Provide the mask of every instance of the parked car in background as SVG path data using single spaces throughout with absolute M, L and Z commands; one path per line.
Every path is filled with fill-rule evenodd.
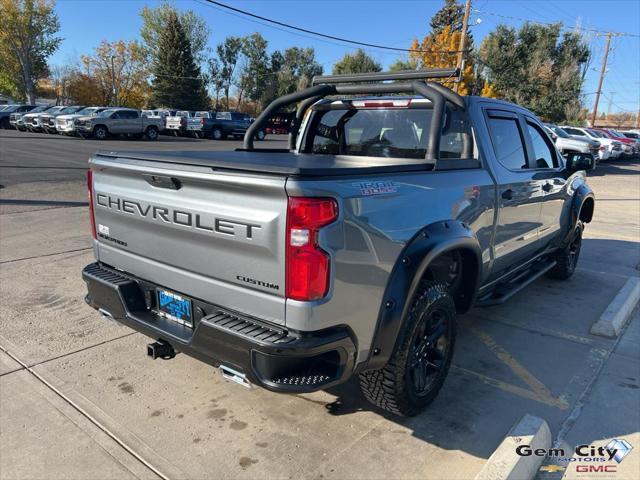
M 61 115 L 73 114 L 83 109 L 85 107 L 80 105 L 70 106 L 65 107 L 61 110 L 54 112 L 45 112 L 39 117 L 42 130 L 46 133 L 53 134 L 57 134 L 56 123 L 56 118 Z
M 635 141 L 626 137 L 622 134 L 613 129 L 597 128 L 593 128 L 593 130 L 600 132 L 608 136 L 608 137 L 621 143 L 623 148 L 622 149 L 623 155 L 628 158 L 635 156 L 638 152 Z
M 607 153 L 601 158 L 606 159 L 617 159 L 622 153 L 622 144 L 619 142 L 610 138 L 603 133 L 585 127 L 561 126 L 564 131 L 573 137 L 578 138 L 585 138 L 599 141 L 605 148 Z
M 279 112 L 270 118 L 266 125 L 265 130 L 267 134 L 288 134 L 295 119 L 295 112 Z
M 10 120 L 11 114 L 16 113 L 24 113 L 28 112 L 32 110 L 37 107 L 34 105 L 5 105 L 3 109 L 0 112 L 0 128 L 4 129 L 8 129 L 12 127 Z
M 109 108 L 101 112 L 94 116 L 86 116 L 78 118 L 76 122 L 78 133 L 83 136 L 103 140 L 113 135 L 127 135 L 141 137 L 143 136 L 150 140 L 157 140 L 160 131 L 164 128 L 164 124 L 161 118 L 146 117 L 142 116 L 139 110 L 127 108 Z
M 38 106 L 27 112 L 14 112 L 10 114 L 10 118 L 9 122 L 12 127 L 20 131 L 25 131 L 27 130 L 24 124 L 24 116 L 27 114 L 38 114 L 46 111 L 53 107 L 49 105 L 41 105 L 43 106 Z
M 632 131 L 623 131 L 619 133 L 621 133 L 626 137 L 635 141 L 637 148 L 640 144 L 640 133 L 639 133 Z
M 196 138 L 203 138 L 210 135 L 215 115 L 215 112 L 203 111 L 197 111 L 188 117 L 183 117 L 183 123 L 184 129 L 183 134 L 192 136 Z
M 216 112 L 215 117 L 211 123 L 210 138 L 217 140 L 221 140 L 231 136 L 235 138 L 239 138 L 243 137 L 252 122 L 251 117 L 245 113 L 237 112 Z M 256 135 L 257 140 L 262 140 L 265 138 L 266 134 L 265 130 L 261 129 Z
M 576 152 L 592 154 L 597 160 L 601 160 L 600 151 L 601 144 L 596 140 L 588 138 L 574 138 L 567 133 L 561 128 L 555 125 L 545 123 L 544 128 L 549 134 L 559 150 L 565 156 L 570 153 Z
M 87 116 L 94 116 L 110 107 L 86 107 L 77 111 L 77 112 L 68 114 L 62 113 L 55 118 L 55 128 L 58 133 L 68 135 L 72 135 L 76 133 L 76 122 L 79 118 Z
M 63 110 L 66 106 L 54 106 L 50 108 L 39 113 L 28 113 L 24 115 L 24 125 L 26 129 L 32 132 L 40 132 L 44 130 L 42 125 L 41 118 L 45 115 L 57 114 Z
M 194 115 L 194 112 L 186 111 L 177 111 L 172 115 L 165 117 L 165 127 L 167 131 L 175 136 L 181 136 L 185 134 L 188 119 Z

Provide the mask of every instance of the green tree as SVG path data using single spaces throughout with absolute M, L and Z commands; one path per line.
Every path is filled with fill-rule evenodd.
M 444 6 L 431 18 L 430 23 L 431 30 L 433 34 L 440 33 L 445 27 L 449 27 L 452 32 L 462 31 L 464 15 L 464 6 L 456 0 L 445 0 Z
M 170 3 L 166 0 L 164 0 L 160 5 L 154 8 L 145 6 L 140 13 L 143 23 L 140 32 L 146 54 L 151 62 L 159 50 L 160 38 L 162 33 L 167 27 L 170 15 L 176 14 L 190 43 L 192 54 L 198 66 L 206 60 L 208 38 L 211 32 L 209 27 L 204 19 L 191 10 L 179 11 Z
M 225 108 L 229 108 L 229 102 L 231 89 L 234 84 L 236 79 L 238 62 L 242 53 L 243 41 L 242 37 L 233 36 L 229 36 L 221 43 L 217 45 L 216 50 L 219 64 L 217 80 L 223 93 L 225 100 Z
M 55 2 L 48 0 L 0 0 L 0 88 L 7 93 L 16 95 L 20 98 L 26 98 L 30 103 L 35 104 L 37 81 L 48 76 L 47 59 L 58 47 L 62 39 L 56 36 L 60 27 L 58 18 L 54 11 Z
M 195 62 L 191 50 L 191 46 L 189 41 L 176 12 L 168 12 L 167 27 L 162 31 L 159 41 L 157 54 L 152 71 L 154 77 L 152 84 L 152 103 L 157 106 L 172 107 L 188 110 L 203 110 L 209 108 L 209 103 L 200 69 Z
M 579 34 L 574 32 L 561 33 L 561 24 L 541 25 L 525 23 L 518 31 L 511 27 L 500 25 L 484 39 L 480 48 L 479 57 L 484 76 L 495 86 L 501 97 L 530 109 L 545 120 L 553 122 L 562 122 L 582 109 L 580 94 L 584 79 L 583 75 L 590 58 L 589 50 Z
M 270 61 L 270 75 L 265 76 L 265 85 L 263 94 L 260 103 L 264 107 L 276 98 L 309 87 L 313 77 L 323 73 L 323 67 L 315 60 L 315 50 L 311 48 L 290 47 L 282 51 L 276 51 L 272 53 Z
M 333 66 L 333 74 L 348 74 L 361 73 L 378 72 L 382 70 L 381 65 L 368 55 L 366 53 L 363 49 L 358 49 L 355 53 L 351 54 L 347 53 L 344 57 Z
M 271 73 L 269 67 L 269 57 L 267 53 L 268 41 L 257 32 L 242 39 L 241 54 L 242 52 L 242 64 L 236 85 L 238 90 L 238 109 L 242 101 L 244 94 L 250 101 L 259 101 L 263 95 L 266 87 L 266 77 Z

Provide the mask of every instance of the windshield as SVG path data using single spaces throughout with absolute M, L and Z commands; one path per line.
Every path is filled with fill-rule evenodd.
M 108 117 L 115 111 L 107 109 L 97 114 L 97 117 L 104 118 Z
M 78 112 L 78 107 L 67 107 L 58 112 L 61 114 L 68 114 L 75 113 L 77 110 Z
M 30 113 L 38 113 L 46 111 L 52 107 L 46 106 L 39 106 L 29 112 Z
M 95 113 L 98 109 L 98 107 L 87 107 L 75 112 L 79 115 L 94 115 Z
M 318 154 L 371 156 L 378 157 L 425 158 L 432 115 L 432 109 L 338 109 L 339 110 L 316 111 L 311 128 L 311 152 Z M 460 158 L 463 150 L 463 134 L 469 132 L 469 125 L 460 112 L 456 111 L 448 115 L 441 139 L 439 154 L 441 158 Z
M 570 138 L 570 134 L 569 136 L 562 128 L 555 126 L 549 125 L 548 128 L 552 130 L 558 137 L 565 138 Z
M 4 105 L 0 111 L 8 112 L 12 112 L 16 110 L 18 107 L 18 105 Z
M 608 138 L 608 137 L 600 132 L 599 131 L 587 129 L 587 130 L 591 135 L 596 137 L 599 138 Z

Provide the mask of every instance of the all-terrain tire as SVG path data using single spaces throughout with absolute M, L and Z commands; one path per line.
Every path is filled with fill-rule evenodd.
M 561 280 L 567 280 L 572 276 L 576 268 L 581 248 L 583 228 L 584 229 L 582 221 L 579 220 L 575 227 L 573 237 L 569 244 L 555 255 L 556 265 L 545 274 L 550 278 Z
M 403 322 L 403 326 L 398 337 L 395 350 L 386 366 L 381 369 L 366 371 L 360 374 L 360 385 L 365 398 L 376 406 L 395 414 L 403 416 L 414 416 L 421 412 L 435 399 L 443 384 L 450 366 L 454 348 L 456 331 L 455 319 L 456 311 L 453 299 L 445 285 L 441 283 L 422 282 L 414 297 L 412 307 Z M 426 359 L 427 364 L 424 368 L 425 378 L 424 389 L 418 388 L 420 377 L 417 373 L 417 367 L 411 366 L 422 358 L 422 353 L 417 347 L 419 340 L 428 346 L 427 336 L 435 338 L 436 332 L 429 336 L 429 325 L 433 324 L 434 318 L 438 320 L 443 335 L 431 342 L 434 357 Z M 435 351 L 439 352 L 436 359 Z

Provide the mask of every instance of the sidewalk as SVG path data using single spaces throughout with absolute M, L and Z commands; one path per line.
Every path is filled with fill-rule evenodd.
M 566 479 L 581 479 L 592 476 L 629 480 L 636 480 L 640 474 L 640 433 L 637 428 L 640 423 L 640 308 L 636 308 L 629 325 L 595 381 L 591 389 L 574 410 L 565 424 L 566 430 L 559 434 L 559 447 L 564 448 L 573 459 L 571 463 L 548 460 L 544 463 L 554 463 L 566 469 L 556 472 L 540 471 L 537 480 Z M 578 445 L 604 446 L 614 439 L 624 440 L 633 447 L 629 454 L 619 463 L 614 460 L 606 462 L 590 462 L 572 453 Z

